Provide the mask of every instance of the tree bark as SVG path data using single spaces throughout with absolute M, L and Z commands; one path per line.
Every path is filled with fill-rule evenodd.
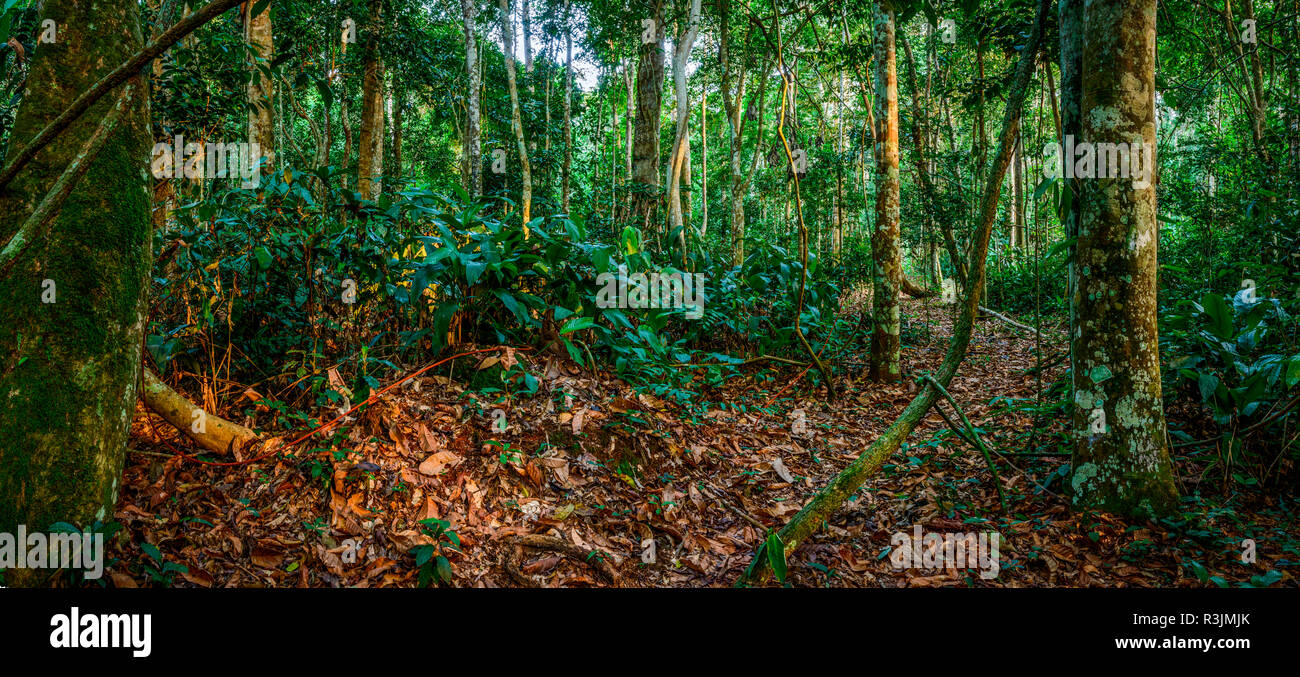
M 464 157 L 465 174 L 468 178 L 466 190 L 474 199 L 482 195 L 483 183 L 481 149 L 481 107 L 480 103 L 481 85 L 478 66 L 477 41 L 475 22 L 478 11 L 476 0 L 461 0 L 463 26 L 465 37 L 466 70 L 468 78 L 467 107 L 468 111 Z
M 362 98 L 362 115 L 358 154 L 358 191 L 362 199 L 373 200 L 380 195 L 383 170 L 384 109 L 383 102 L 384 77 L 382 60 L 378 52 L 378 41 L 382 31 L 382 0 L 369 0 L 370 17 L 365 40 L 364 72 Z
M 652 0 L 650 19 L 654 25 L 641 27 L 649 34 L 641 34 L 640 56 L 636 79 L 636 113 L 633 150 L 632 198 L 634 215 L 645 228 L 654 223 L 654 233 L 659 231 L 656 215 L 660 197 L 660 146 L 659 142 L 661 99 L 664 76 L 664 42 L 665 36 L 663 0 Z
M 562 211 L 566 214 L 570 214 L 570 200 L 573 138 L 572 131 L 572 95 L 574 79 L 572 39 L 572 29 L 566 20 L 564 40 L 565 44 L 565 89 L 563 103 L 563 132 L 564 154 L 562 173 Z M 568 19 L 571 3 L 566 4 L 565 15 Z
M 275 143 L 273 107 L 274 94 L 273 81 L 261 70 L 269 67 L 274 55 L 270 5 L 266 6 L 258 16 L 250 16 L 255 2 L 248 2 L 243 5 L 245 41 L 258 55 L 256 60 L 250 63 L 252 77 L 247 87 L 248 105 L 248 139 L 250 144 L 257 144 L 265 161 L 262 172 L 267 173 L 274 164 L 274 153 Z
M 673 148 L 670 156 L 668 206 L 671 229 L 677 230 L 684 261 L 686 240 L 681 193 L 683 168 L 688 164 L 689 148 L 689 122 L 690 108 L 686 71 L 687 62 L 699 31 L 701 0 L 692 0 L 687 29 L 677 39 L 673 59 L 673 76 L 676 111 L 675 134 Z
M 511 101 L 511 121 L 521 163 L 522 185 L 521 205 L 522 213 L 522 222 L 526 230 L 531 217 L 531 202 L 532 186 L 531 169 L 521 116 L 519 94 L 515 76 L 514 37 L 510 0 L 499 0 L 499 5 L 502 15 L 502 32 L 505 49 L 505 62 L 508 88 Z
M 142 396 L 147 406 L 196 443 L 213 453 L 226 454 L 256 442 L 258 437 L 253 431 L 244 426 L 230 422 L 204 411 L 161 381 L 152 371 L 146 368 L 143 372 L 143 387 Z M 203 425 L 196 425 L 201 420 Z
M 117 495 L 128 432 L 136 401 L 151 255 L 150 193 L 147 175 L 150 141 L 148 102 L 141 69 L 136 69 L 118 122 L 53 221 L 48 235 L 31 243 L 0 279 L 0 302 L 5 318 L 0 324 L 0 492 L 0 532 L 12 532 L 18 523 L 42 531 L 58 520 L 87 528 L 96 520 L 109 521 Z M 25 94 L 12 131 L 14 147 L 26 146 L 76 98 L 134 55 L 143 43 L 137 3 L 132 0 L 101 0 L 97 2 L 46 3 L 41 16 L 61 26 L 95 27 L 34 52 Z M 48 144 L 0 194 L 0 242 L 8 242 L 68 167 L 115 104 L 115 97 L 96 103 Z
M 869 378 L 878 381 L 889 382 L 901 380 L 901 345 L 900 291 L 902 272 L 899 244 L 900 224 L 900 193 L 897 82 L 895 38 L 895 16 L 892 1 L 882 0 L 873 7 L 873 26 L 876 48 L 875 101 L 878 130 L 875 136 L 878 182 L 875 210 L 876 222 L 872 245 L 874 262 L 872 307 L 874 323 L 871 345 Z
M 1139 187 L 1131 177 L 1082 179 L 1077 247 L 1077 284 L 1071 300 L 1077 324 L 1072 339 L 1074 466 L 1072 485 L 1075 504 L 1136 516 L 1160 515 L 1176 508 L 1177 496 L 1168 449 L 1162 400 L 1157 323 L 1157 209 L 1154 179 L 1156 129 L 1154 84 L 1156 0 L 1089 0 L 1083 8 L 1082 93 L 1082 141 L 1090 144 L 1147 143 L 1151 184 Z

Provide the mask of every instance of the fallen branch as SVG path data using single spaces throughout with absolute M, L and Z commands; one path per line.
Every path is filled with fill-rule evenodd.
M 228 421 L 204 411 L 161 381 L 150 369 L 144 368 L 143 373 L 144 388 L 142 394 L 145 404 L 182 433 L 207 450 L 219 454 L 226 454 L 246 447 L 259 439 L 258 435 L 249 428 Z
M 918 285 L 905 276 L 902 279 L 901 290 L 908 295 L 914 298 L 919 299 L 932 298 L 939 295 L 938 290 L 927 289 Z
M 509 537 L 505 543 L 507 550 L 501 562 L 502 566 L 515 582 L 525 587 L 539 587 L 536 581 L 524 574 L 520 569 L 524 548 L 554 551 L 591 566 L 607 581 L 617 586 L 620 578 L 610 562 L 611 557 L 608 553 L 598 550 L 585 551 L 574 544 L 554 536 L 538 534 L 520 536 Z
M 930 375 L 926 373 L 921 380 L 925 381 L 938 390 L 941 395 L 948 401 L 963 423 L 968 434 L 964 439 L 973 444 L 982 454 L 988 467 L 1000 501 L 1002 512 L 1007 515 L 1008 509 L 1005 494 L 996 466 L 987 447 L 978 433 L 956 401 L 944 387 Z M 955 429 L 955 425 L 948 418 L 941 408 L 936 406 L 945 420 Z
M 1002 321 L 1010 326 L 1032 333 L 1040 333 L 1037 329 L 1018 322 L 1002 314 L 980 305 L 979 310 L 986 314 Z

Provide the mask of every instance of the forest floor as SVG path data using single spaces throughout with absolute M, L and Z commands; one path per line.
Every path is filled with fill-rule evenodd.
M 173 447 L 189 448 L 174 430 L 140 406 L 132 431 L 127 468 L 116 515 L 124 536 L 110 540 L 108 579 L 114 586 L 415 586 L 420 581 L 419 545 L 438 545 L 418 521 L 432 517 L 448 522 L 460 542 L 459 553 L 448 547 L 452 586 L 730 586 L 772 528 L 778 528 L 893 421 L 916 391 L 913 382 L 881 386 L 854 372 L 839 381 L 841 396 L 833 405 L 796 367 L 749 371 L 713 399 L 730 403 L 697 416 L 556 356 L 504 351 L 458 359 L 458 370 L 429 372 L 391 391 L 348 423 L 346 454 L 300 446 L 289 457 L 230 467 L 202 465 L 170 454 Z M 1291 564 L 1299 559 L 1296 518 L 1279 499 L 1225 487 L 1203 460 L 1180 459 L 1183 518 L 1139 524 L 1070 510 L 1063 479 L 1069 462 L 1059 385 L 1065 359 L 1043 371 L 1040 407 L 1033 336 L 991 318 L 979 322 L 965 363 L 949 390 L 993 449 L 1011 512 L 1004 515 L 983 456 L 951 433 L 933 408 L 903 449 L 790 558 L 787 583 L 798 586 L 863 587 L 1002 586 L 1202 586 L 1247 584 L 1273 569 L 1283 585 L 1297 585 Z M 888 556 L 892 536 L 920 526 L 928 533 L 1000 532 L 999 575 L 986 580 L 970 568 L 894 569 Z M 937 302 L 906 302 L 904 369 L 913 377 L 938 369 L 951 332 L 950 312 Z M 542 383 L 536 397 L 499 404 L 482 401 L 465 383 L 473 370 L 501 364 L 521 360 Z M 1063 338 L 1045 331 L 1044 359 L 1062 354 Z M 1243 564 L 1240 543 L 1247 536 L 1257 540 L 1257 563 Z M 492 409 L 504 409 L 507 430 L 495 433 Z

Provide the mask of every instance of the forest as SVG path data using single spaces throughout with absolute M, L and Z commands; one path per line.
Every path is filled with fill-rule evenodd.
M 0 0 L 0 564 L 0 586 L 36 588 L 728 588 L 1294 588 L 1300 546 L 1295 508 L 1300 472 L 1300 0 Z

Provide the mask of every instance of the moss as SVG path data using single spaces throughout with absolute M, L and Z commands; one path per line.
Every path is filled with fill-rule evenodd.
M 0 455 L 0 531 L 21 523 L 41 529 L 58 520 L 83 525 L 111 510 L 136 392 L 143 326 L 142 316 L 150 261 L 150 201 L 141 172 L 147 165 L 149 141 L 147 100 L 138 86 L 125 116 L 53 223 L 48 237 L 32 245 L 0 284 L 0 303 L 7 311 L 0 331 Z M 33 56 L 28 90 L 14 125 L 15 146 L 24 143 L 62 111 L 66 104 L 139 48 L 141 40 L 136 3 L 126 0 L 102 0 L 96 3 L 46 3 L 44 15 L 62 25 L 99 26 L 95 31 L 80 32 L 77 39 L 41 46 Z M 41 153 L 0 197 L 0 238 L 12 234 L 97 126 L 120 91 L 110 93 Z M 54 303 L 40 302 L 43 279 L 55 280 L 58 292 Z

